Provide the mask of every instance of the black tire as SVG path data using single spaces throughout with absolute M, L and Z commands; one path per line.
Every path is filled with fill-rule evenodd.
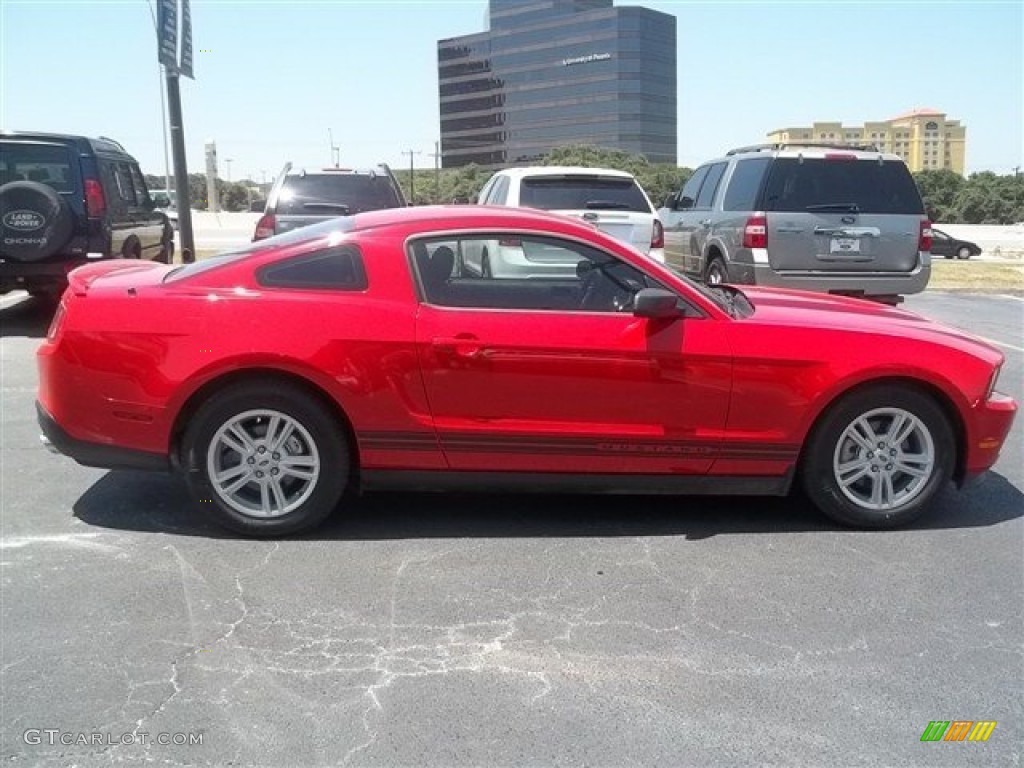
M 967 260 L 971 258 L 971 252 L 969 248 L 965 246 L 962 247 L 957 250 L 957 258 L 961 260 Z
M 201 509 L 210 511 L 218 524 L 247 536 L 268 537 L 292 534 L 316 527 L 335 509 L 348 485 L 351 453 L 334 414 L 316 398 L 292 384 L 251 382 L 237 385 L 216 393 L 200 407 L 191 420 L 182 442 L 182 466 L 190 492 Z M 210 477 L 208 463 L 211 459 L 211 446 L 219 430 L 237 417 L 251 411 L 272 411 L 290 418 L 306 432 L 305 436 L 294 431 L 294 439 L 305 449 L 311 441 L 319 458 L 319 470 L 309 483 L 296 482 L 307 491 L 299 492 L 301 503 L 295 508 L 273 517 L 260 517 L 235 509 L 215 487 Z M 239 490 L 255 494 L 253 486 L 261 481 L 252 480 Z M 252 463 L 240 455 L 234 466 L 242 468 L 242 460 Z M 271 454 L 264 452 L 260 460 L 266 462 Z M 280 449 L 283 453 L 291 442 L 291 438 Z M 214 451 L 212 461 L 217 462 L 218 451 Z M 282 477 L 279 487 L 288 480 Z
M 59 193 L 45 184 L 29 181 L 16 181 L 0 186 L 0 239 L 3 243 L 4 256 L 15 261 L 30 262 L 42 260 L 59 252 L 69 241 L 75 226 L 75 215 Z
M 721 258 L 716 256 L 710 259 L 706 268 L 704 276 L 704 282 L 709 285 L 715 285 L 729 282 L 728 271 L 724 262 Z
M 945 256 L 943 257 L 948 260 L 952 260 L 954 257 L 955 256 L 951 253 L 943 255 Z
M 161 244 L 161 248 L 154 260 L 160 263 L 167 264 L 172 264 L 174 254 L 175 244 L 173 239 L 165 239 Z
M 814 504 L 830 518 L 846 525 L 865 528 L 888 528 L 905 524 L 919 517 L 938 493 L 943 490 L 951 478 L 956 458 L 956 445 L 952 427 L 945 412 L 930 395 L 907 386 L 893 384 L 874 386 L 854 391 L 831 406 L 819 420 L 805 446 L 801 469 L 803 488 Z M 926 477 L 913 489 L 914 478 L 898 472 L 899 459 L 891 459 L 893 449 L 901 452 L 905 446 L 924 448 L 923 435 L 916 430 L 897 446 L 886 444 L 884 450 L 868 452 L 864 447 L 851 463 L 866 463 L 863 480 L 872 485 L 881 481 L 885 471 L 898 467 L 890 488 L 902 486 L 908 498 L 885 509 L 874 509 L 856 502 L 843 491 L 837 478 L 834 461 L 838 461 L 837 454 L 853 444 L 844 439 L 844 433 L 860 417 L 875 413 L 868 421 L 884 427 L 886 418 L 885 409 L 897 409 L 916 418 L 921 428 L 927 432 L 932 444 L 934 459 Z M 865 485 L 859 479 L 850 490 L 855 497 Z

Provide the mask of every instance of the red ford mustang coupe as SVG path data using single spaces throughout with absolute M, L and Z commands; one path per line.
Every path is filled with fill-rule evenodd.
M 918 516 L 951 479 L 959 485 L 994 465 L 1017 406 L 994 388 L 1004 356 L 986 342 L 905 311 L 849 298 L 761 288 L 701 287 L 582 222 L 523 209 L 439 207 L 380 211 L 327 221 L 186 267 L 124 261 L 98 263 L 75 270 L 38 357 L 41 379 L 37 406 L 45 444 L 88 466 L 180 471 L 199 504 L 225 526 L 250 535 L 281 535 L 317 526 L 352 491 L 391 488 L 786 495 L 796 481 L 823 512 L 842 523 L 870 527 L 900 525 Z M 537 266 L 537 275 L 485 276 L 464 269 L 463 254 L 511 245 Z

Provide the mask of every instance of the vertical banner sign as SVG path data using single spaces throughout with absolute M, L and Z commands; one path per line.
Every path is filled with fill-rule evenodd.
M 158 0 L 158 61 L 164 65 L 167 71 L 172 73 L 177 71 L 178 29 L 177 0 Z
M 194 80 L 193 65 L 193 50 L 191 21 L 190 0 L 181 0 L 181 43 L 180 66 L 180 74 Z

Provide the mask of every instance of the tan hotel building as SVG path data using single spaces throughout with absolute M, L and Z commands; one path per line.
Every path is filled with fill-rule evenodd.
M 903 158 L 911 171 L 949 169 L 963 176 L 965 167 L 966 128 L 957 120 L 947 120 L 945 113 L 932 109 L 917 109 L 886 121 L 870 122 L 858 127 L 844 126 L 838 122 L 817 122 L 809 127 L 794 127 L 779 129 L 768 134 L 769 142 L 776 143 L 807 141 L 846 144 L 876 144 L 882 151 L 894 153 Z

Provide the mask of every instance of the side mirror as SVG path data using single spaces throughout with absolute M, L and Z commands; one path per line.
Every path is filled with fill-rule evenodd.
M 641 290 L 635 295 L 633 312 L 634 316 L 652 319 L 663 319 L 681 317 L 682 313 L 678 306 L 678 297 L 672 292 L 657 288 L 646 288 Z
M 666 197 L 662 207 L 670 210 L 674 210 L 676 203 L 677 197 L 676 193 L 671 193 Z
M 692 209 L 694 205 L 694 199 L 688 196 L 681 196 L 676 202 L 675 206 L 675 210 L 685 210 Z

